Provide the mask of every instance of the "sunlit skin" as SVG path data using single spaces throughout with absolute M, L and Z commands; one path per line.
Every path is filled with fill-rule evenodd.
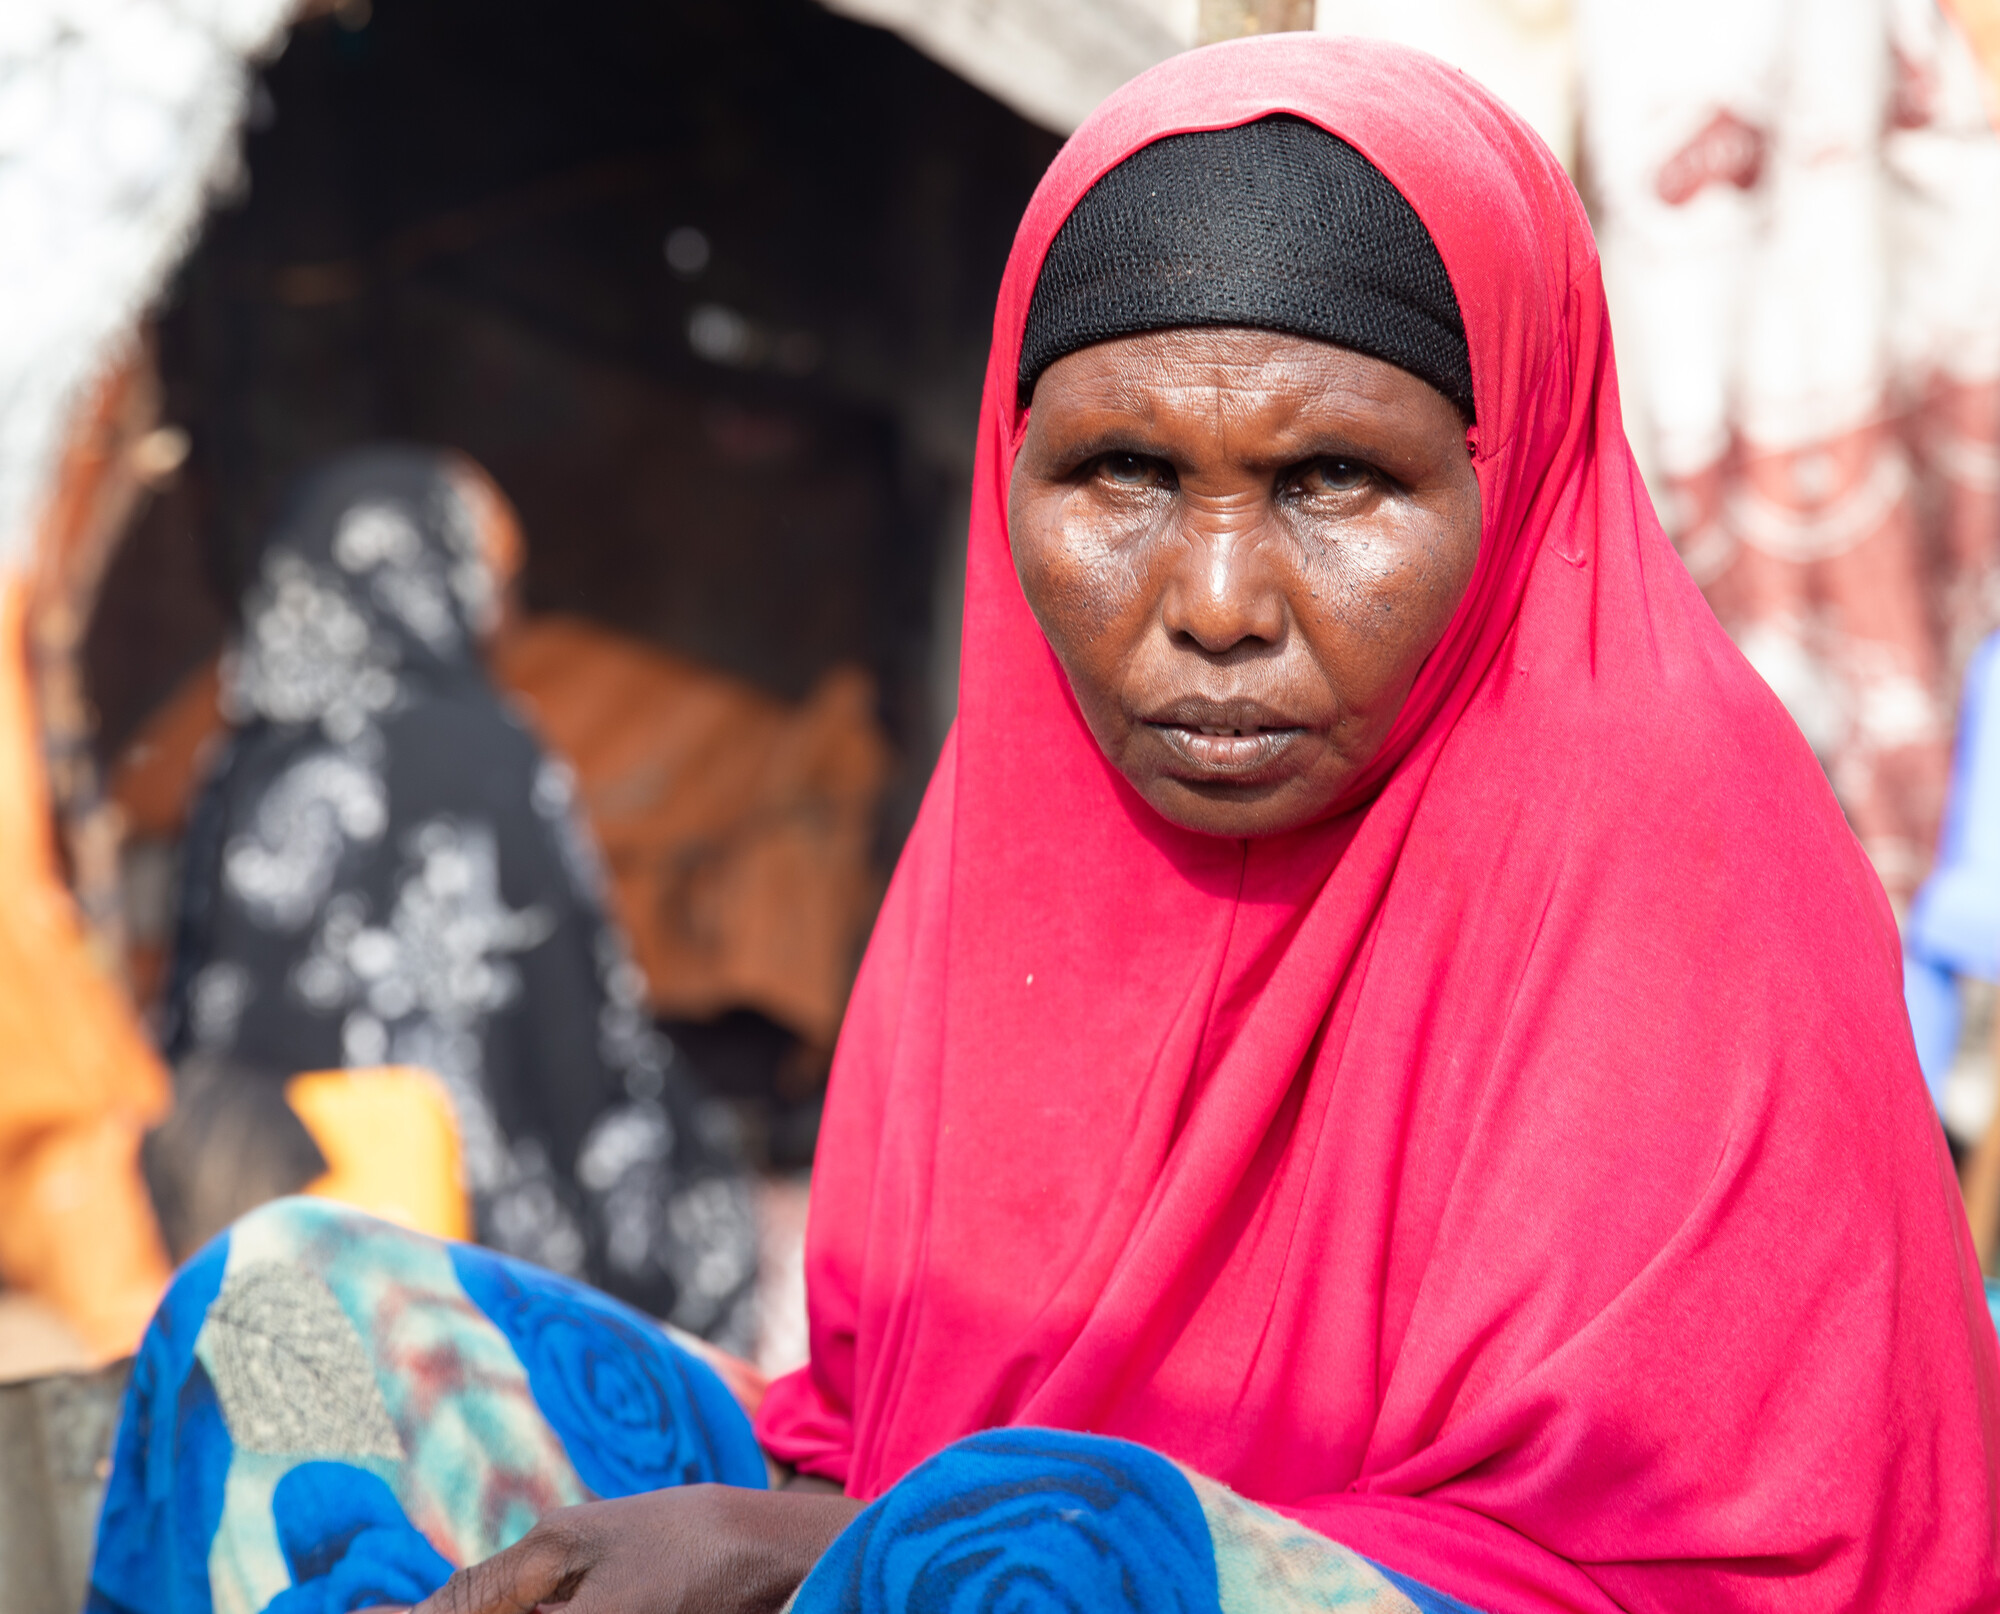
M 1010 490 L 1010 537 L 1019 580 L 1101 749 L 1156 811 L 1186 828 L 1219 836 L 1268 836 L 1320 819 L 1377 751 L 1470 582 L 1478 550 L 1481 506 L 1463 416 L 1438 390 L 1399 367 L 1320 341 L 1241 327 L 1166 330 L 1097 344 L 1060 359 L 1039 378 Z

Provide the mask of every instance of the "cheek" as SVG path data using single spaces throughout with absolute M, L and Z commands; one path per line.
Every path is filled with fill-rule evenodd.
M 1379 694 L 1396 698 L 1441 637 L 1469 581 L 1476 530 L 1469 550 L 1455 524 L 1427 513 L 1403 512 L 1303 547 L 1307 557 L 1302 569 L 1307 592 L 1300 624 L 1316 658 L 1348 703 L 1364 707 Z
M 1075 681 L 1080 664 L 1101 673 L 1121 660 L 1144 622 L 1148 594 L 1143 542 L 1084 507 L 1084 501 L 1074 495 L 1035 502 L 1014 513 L 1013 538 L 1016 569 L 1032 612 Z

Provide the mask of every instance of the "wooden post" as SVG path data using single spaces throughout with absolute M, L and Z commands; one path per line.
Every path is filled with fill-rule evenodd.
M 1197 43 L 1204 44 L 1256 34 L 1311 30 L 1314 25 L 1315 0 L 1199 0 Z

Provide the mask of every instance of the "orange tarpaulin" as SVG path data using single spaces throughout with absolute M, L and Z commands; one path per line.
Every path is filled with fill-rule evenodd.
M 167 1107 L 167 1077 L 123 995 L 92 963 L 71 899 L 58 871 L 38 735 L 27 681 L 22 584 L 11 581 L 0 594 L 0 895 L 0 1190 L 0 1278 L 10 1287 L 33 1293 L 62 1313 L 90 1348 L 108 1358 L 133 1348 L 169 1272 L 137 1166 L 139 1136 Z
M 874 685 L 859 669 L 836 669 L 795 709 L 738 682 L 572 617 L 531 618 L 502 636 L 492 657 L 498 681 L 516 693 L 549 746 L 576 768 L 583 803 L 608 864 L 614 901 L 660 1013 L 702 1019 L 736 1006 L 757 1008 L 823 1049 L 831 1047 L 876 899 L 868 853 L 888 756 L 874 718 Z

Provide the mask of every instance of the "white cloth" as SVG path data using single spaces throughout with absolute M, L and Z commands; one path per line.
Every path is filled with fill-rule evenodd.
M 1617 339 L 1625 420 L 1668 529 L 1725 626 L 1787 704 L 1820 758 L 1893 896 L 1908 895 L 1928 864 L 1943 792 L 1956 678 L 1974 644 L 2000 622 L 2000 152 L 1974 56 L 1933 0 L 1577 0 L 1586 155 Z
M 0 0 L 0 356 L 0 563 L 20 560 L 49 486 L 72 405 L 112 356 L 186 250 L 212 195 L 239 181 L 236 134 L 247 100 L 250 62 L 273 44 L 294 0 Z
M 1939 366 L 1968 381 L 2000 375 L 2000 147 L 1987 120 L 1976 63 L 1932 0 L 1680 0 L 1668 7 L 1637 0 L 1576 0 L 1591 174 L 1619 335 L 1628 425 L 1643 455 L 1668 476 L 1686 475 L 1715 460 L 1736 431 L 1764 448 L 1791 448 L 1845 430 L 1882 411 L 1894 375 Z

